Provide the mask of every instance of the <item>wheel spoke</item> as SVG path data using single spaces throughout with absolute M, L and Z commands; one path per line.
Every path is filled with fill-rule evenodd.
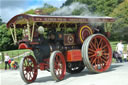
M 107 45 L 105 45 L 101 48 L 103 49 L 107 47 Z
M 89 48 L 88 50 L 94 52 L 95 54 L 95 50 Z
M 102 58 L 105 58 L 107 61 L 109 58 L 109 56 L 107 56 L 103 55 Z
M 96 38 L 94 38 L 96 48 L 98 48 L 98 43 Z
M 96 64 L 96 58 L 92 61 L 92 66 L 95 62 Z
M 100 47 L 102 40 L 101 38 L 98 45 L 99 49 Z
M 104 63 L 108 62 L 102 58 L 101 59 Z
M 92 40 L 90 43 L 94 48 L 96 51 L 96 47 L 92 42 Z
M 90 52 L 87 53 L 89 54 L 94 54 L 94 53 L 90 51 Z
M 99 61 L 99 56 L 97 59 L 97 64 L 101 63 Z
M 103 53 L 103 55 L 108 56 L 110 54 L 108 53 Z
M 90 55 L 89 58 L 97 56 L 94 54 L 92 55 Z

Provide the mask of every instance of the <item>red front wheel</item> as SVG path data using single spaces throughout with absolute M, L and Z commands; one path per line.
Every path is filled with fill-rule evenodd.
M 84 42 L 82 48 L 82 55 L 84 64 L 85 64 L 90 71 L 98 73 L 98 72 L 102 72 L 105 71 L 110 67 L 112 59 L 112 53 L 111 44 L 110 46 L 108 39 L 107 41 L 106 37 L 100 34 L 96 34 L 89 36 Z
M 34 80 L 35 82 L 35 80 L 37 76 L 38 71 L 37 66 L 36 60 L 32 57 L 34 56 L 29 55 L 31 56 L 25 56 L 25 57 L 21 59 L 20 66 L 20 72 L 21 78 L 22 78 L 24 82 L 28 83 L 32 83 Z
M 50 64 L 50 70 L 53 77 L 56 81 L 60 81 L 60 80 L 64 79 L 66 72 L 66 65 L 65 60 L 63 54 L 59 51 L 54 51 L 51 55 L 50 57 L 50 61 L 49 66 Z

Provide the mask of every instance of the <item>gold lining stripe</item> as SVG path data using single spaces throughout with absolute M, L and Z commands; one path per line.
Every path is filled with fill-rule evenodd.
M 80 39 L 82 43 L 84 42 L 81 35 L 82 31 L 84 28 L 88 28 L 91 34 L 93 34 L 93 33 L 90 27 L 86 25 L 85 25 L 81 27 L 80 32 Z

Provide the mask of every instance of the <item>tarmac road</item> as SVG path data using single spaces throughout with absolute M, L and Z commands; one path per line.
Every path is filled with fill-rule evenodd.
M 128 85 L 128 63 L 115 63 L 113 64 L 112 64 L 110 69 L 106 72 L 101 73 L 97 74 L 93 74 L 91 73 L 86 69 L 81 72 L 82 73 L 76 74 L 69 74 L 67 73 L 64 80 L 63 80 L 59 82 L 55 82 L 52 77 L 50 72 L 44 71 L 40 71 L 40 69 L 36 80 L 36 81 L 28 85 L 127 85 Z M 22 80 L 20 76 L 20 74 L 18 70 L 0 70 L 0 85 L 26 85 L 28 84 L 25 84 Z

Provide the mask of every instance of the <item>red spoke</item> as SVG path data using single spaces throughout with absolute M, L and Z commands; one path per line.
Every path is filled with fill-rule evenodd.
M 96 47 L 92 42 L 92 40 L 90 43 L 94 48 L 96 51 Z
M 103 49 L 107 47 L 107 45 L 105 45 L 101 48 Z
M 89 46 L 93 49 L 94 48 L 93 44 L 89 44 Z
M 55 61 L 54 66 L 55 67 L 53 68 L 58 69 L 58 65 Z
M 29 74 L 30 78 L 32 78 L 31 73 L 30 71 Z
M 110 54 L 108 53 L 104 53 L 102 54 L 108 56 Z
M 100 48 L 104 47 L 103 46 L 103 42 L 101 42 Z
M 108 62 L 102 58 L 101 59 L 104 63 Z
M 99 56 L 97 59 L 97 64 L 101 63 L 99 61 Z
M 102 62 L 101 58 L 99 58 L 100 64 L 101 69 L 103 69 L 103 65 L 101 64 L 104 62 Z
M 108 51 L 106 49 L 102 49 L 102 52 L 105 53 Z
M 93 62 L 94 58 L 95 57 L 91 57 L 90 59 L 89 57 L 91 64 Z
M 94 50 L 89 48 L 88 50 L 94 52 L 96 51 Z
M 88 54 L 94 54 L 94 52 L 88 52 Z
M 98 47 L 98 43 L 96 37 L 95 39 L 95 45 L 97 49 Z
M 89 58 L 97 56 L 94 54 L 90 56 L 89 57 Z
M 92 63 L 92 65 L 96 62 L 96 58 L 95 58 Z
M 103 39 L 100 39 L 98 47 L 100 48 L 100 47 L 102 40 Z
M 108 60 L 109 58 L 109 56 L 102 55 L 104 56 L 102 57 Z

